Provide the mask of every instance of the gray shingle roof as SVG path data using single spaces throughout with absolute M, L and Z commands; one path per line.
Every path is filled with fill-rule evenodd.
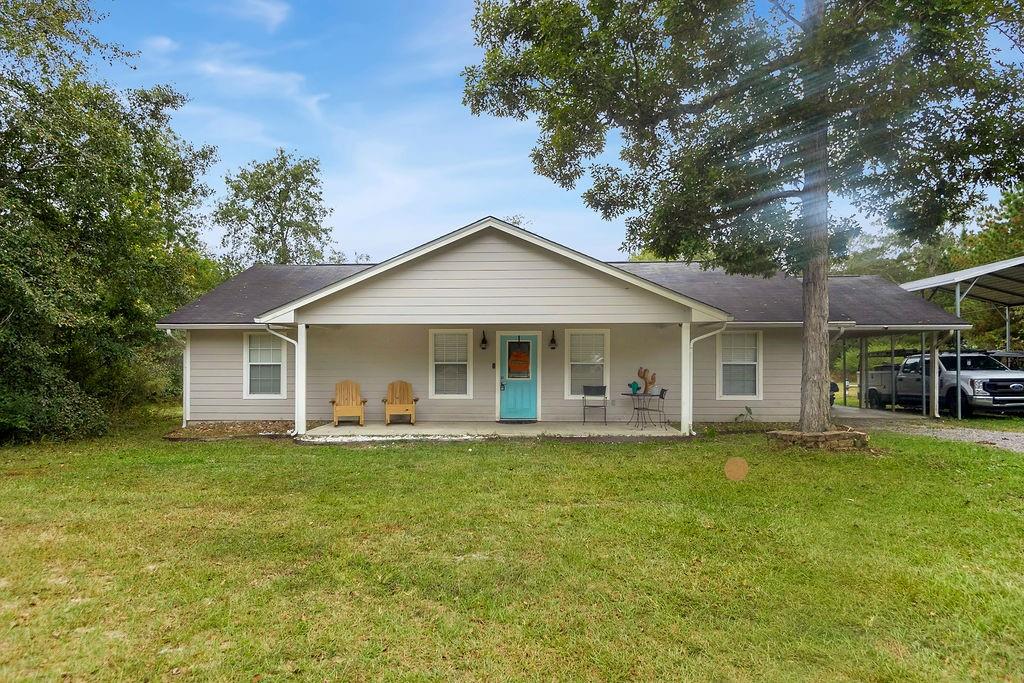
M 159 321 L 160 325 L 217 324 L 252 324 L 257 316 L 369 268 L 373 264 L 342 264 L 337 265 L 287 266 L 265 265 L 254 266 Z M 738 276 L 679 262 L 618 262 L 611 265 L 696 300 L 728 312 L 741 322 L 794 322 L 802 320 L 800 279 L 779 275 L 769 278 Z M 830 278 L 830 321 L 854 320 L 859 325 L 954 325 L 964 323 L 940 307 L 878 276 L 843 276 Z
M 619 262 L 612 265 L 707 304 L 731 313 L 738 322 L 794 322 L 803 320 L 801 282 L 799 278 L 782 275 L 766 278 L 731 275 L 715 270 L 703 270 L 697 265 L 675 262 Z M 859 325 L 956 325 L 964 322 L 939 306 L 906 291 L 898 285 L 878 276 L 835 276 L 830 278 L 830 321 L 854 321 Z
M 261 313 L 294 300 L 368 268 L 371 264 L 344 264 L 340 265 L 255 265 L 220 285 L 193 302 L 162 318 L 158 324 L 252 324 L 255 317 Z

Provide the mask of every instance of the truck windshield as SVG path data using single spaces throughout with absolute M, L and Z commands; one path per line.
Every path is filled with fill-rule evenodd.
M 960 371 L 1006 371 L 1008 368 L 989 356 L 981 355 L 961 355 L 960 366 Z M 955 355 L 941 355 L 940 360 L 943 367 L 949 370 L 956 370 L 956 359 Z

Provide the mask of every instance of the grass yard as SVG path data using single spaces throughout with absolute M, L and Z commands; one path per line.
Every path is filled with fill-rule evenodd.
M 147 427 L 80 444 L 0 448 L 0 679 L 104 678 L 321 679 L 523 678 L 1020 680 L 1024 667 L 1024 467 L 1021 456 L 973 445 L 894 435 L 876 436 L 877 454 L 839 454 L 771 450 L 760 435 L 735 435 L 677 444 L 455 443 L 351 448 L 295 446 L 285 440 L 171 444 L 158 438 L 173 425 L 163 417 Z M 746 481 L 728 482 L 722 471 L 729 456 L 744 456 L 751 465 Z

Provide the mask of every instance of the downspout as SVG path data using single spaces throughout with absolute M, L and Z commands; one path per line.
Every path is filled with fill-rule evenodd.
M 721 327 L 712 331 L 698 336 L 691 339 L 689 344 L 688 359 L 690 367 L 690 385 L 684 388 L 686 395 L 687 404 L 690 411 L 690 435 L 695 437 L 696 433 L 693 429 L 693 357 L 694 346 L 697 342 L 717 335 L 725 330 L 727 323 L 723 323 Z
M 270 324 L 268 323 L 264 325 L 267 332 L 283 340 L 292 345 L 297 353 L 297 341 L 272 329 Z M 297 433 L 294 428 L 288 432 L 290 436 L 295 436 Z
M 190 386 L 191 382 L 190 343 L 190 333 L 187 329 L 184 331 L 185 339 L 181 340 L 174 336 L 171 329 L 166 329 L 165 332 L 168 337 L 182 344 L 182 417 L 181 428 L 187 427 L 190 419 Z

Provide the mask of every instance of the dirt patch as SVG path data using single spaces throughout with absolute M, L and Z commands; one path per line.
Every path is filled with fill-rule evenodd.
M 259 437 L 272 438 L 285 438 L 290 437 L 289 432 L 293 430 L 293 421 L 267 421 L 224 421 L 194 422 L 185 427 L 176 429 L 166 435 L 165 439 L 175 441 L 220 441 L 229 439 Z

